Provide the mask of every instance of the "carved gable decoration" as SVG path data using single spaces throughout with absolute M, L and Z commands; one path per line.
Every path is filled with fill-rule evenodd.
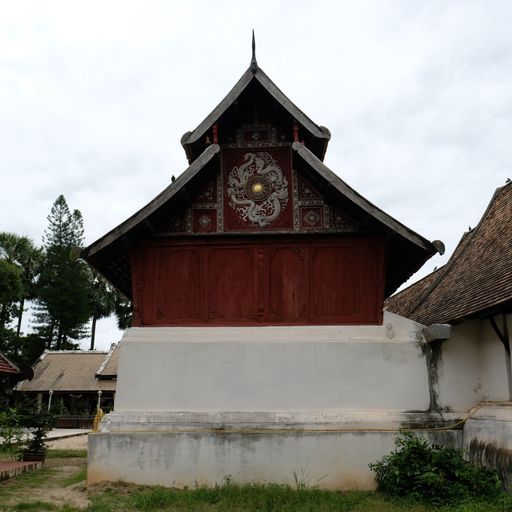
M 324 197 L 305 176 L 293 169 L 289 147 L 255 147 L 223 149 L 221 171 L 204 177 L 192 192 L 190 198 L 190 207 L 178 212 L 163 223 L 162 234 L 246 233 L 283 232 L 295 233 L 356 232 L 361 229 L 358 221 L 325 201 Z
M 291 230 L 293 226 L 291 176 L 291 156 L 289 148 L 268 148 L 254 149 L 229 149 L 223 152 L 223 163 L 224 195 L 225 202 L 224 211 L 225 231 L 266 230 Z

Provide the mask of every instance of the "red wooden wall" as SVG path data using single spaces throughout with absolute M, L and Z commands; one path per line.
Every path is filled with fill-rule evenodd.
M 134 306 L 134 325 L 234 325 L 377 324 L 382 322 L 384 275 L 384 243 L 378 238 L 346 237 L 337 239 L 294 237 L 294 239 L 241 241 L 174 240 L 157 242 L 138 248 L 132 255 L 132 271 Z

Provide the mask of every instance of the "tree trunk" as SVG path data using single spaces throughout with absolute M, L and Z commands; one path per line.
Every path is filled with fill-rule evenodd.
M 93 315 L 92 320 L 91 331 L 91 335 L 90 350 L 94 350 L 95 342 L 95 337 L 96 323 L 97 319 L 96 315 Z
M 3 304 L 0 311 L 0 328 L 1 328 L 5 327 L 7 312 L 7 308 L 6 304 Z
M 47 349 L 50 350 L 53 339 L 53 335 L 55 323 L 55 320 L 52 318 L 50 325 L 49 331 L 49 335 L 47 345 Z
M 57 338 L 56 349 L 59 350 L 61 349 L 63 333 L 62 330 L 62 322 L 59 321 L 59 325 Z
M 25 300 L 23 297 L 20 302 L 20 310 L 18 318 L 17 331 L 16 330 L 18 338 L 19 337 L 21 332 L 22 319 L 24 310 L 24 304 Z

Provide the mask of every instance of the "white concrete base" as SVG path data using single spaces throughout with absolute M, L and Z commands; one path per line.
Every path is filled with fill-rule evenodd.
M 463 442 L 465 454 L 470 461 L 491 467 L 497 470 L 506 488 L 512 491 L 512 402 L 501 402 L 503 403 L 489 404 L 479 409 L 467 422 L 464 428 Z
M 119 480 L 142 484 L 180 487 L 200 485 L 211 486 L 222 482 L 227 477 L 237 482 L 283 483 L 291 485 L 302 484 L 330 489 L 375 489 L 374 475 L 367 466 L 393 449 L 395 436 L 399 428 L 410 425 L 429 427 L 455 423 L 459 418 L 453 415 L 411 413 L 407 414 L 372 412 L 345 412 L 337 411 L 320 417 L 311 412 L 307 413 L 249 414 L 220 413 L 204 414 L 178 413 L 171 415 L 138 416 L 109 414 L 102 423 L 102 432 L 89 435 L 88 470 L 88 483 Z M 428 431 L 422 434 L 435 443 L 461 447 L 462 431 Z
M 101 432 L 89 436 L 88 482 L 120 480 L 143 484 L 174 486 L 215 485 L 229 475 L 236 481 L 278 482 L 292 484 L 298 479 L 301 483 L 335 489 L 371 489 L 375 486 L 373 474 L 367 465 L 392 451 L 395 432 L 404 427 L 420 428 L 457 421 L 461 416 L 411 412 L 428 410 L 430 405 L 429 375 L 420 333 L 422 325 L 385 311 L 383 326 L 337 326 L 269 327 L 135 328 L 127 330 L 121 343 L 115 410 L 101 421 Z M 461 431 L 424 434 L 451 445 L 461 445 Z
M 383 326 L 197 327 L 133 328 L 126 331 L 121 342 L 115 408 L 116 412 L 229 411 L 267 411 L 353 409 L 406 411 L 411 410 L 428 410 L 430 403 L 427 364 L 420 340 L 421 325 L 391 313 L 385 313 Z

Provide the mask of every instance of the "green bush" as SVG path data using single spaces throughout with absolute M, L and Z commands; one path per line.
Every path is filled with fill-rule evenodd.
M 369 466 L 376 474 L 376 479 L 380 490 L 388 495 L 397 496 L 407 496 L 415 500 L 428 502 L 434 504 L 450 504 L 474 497 L 495 497 L 500 494 L 501 482 L 495 470 L 475 465 L 464 460 L 461 451 L 450 448 L 433 446 L 425 439 L 409 434 L 401 434 L 395 440 L 395 451 Z
M 21 451 L 24 433 L 21 423 L 21 418 L 19 412 L 14 408 L 10 408 L 4 411 L 0 411 L 0 438 L 2 438 L 0 442 L 0 453 L 7 453 L 13 461 L 18 460 Z

